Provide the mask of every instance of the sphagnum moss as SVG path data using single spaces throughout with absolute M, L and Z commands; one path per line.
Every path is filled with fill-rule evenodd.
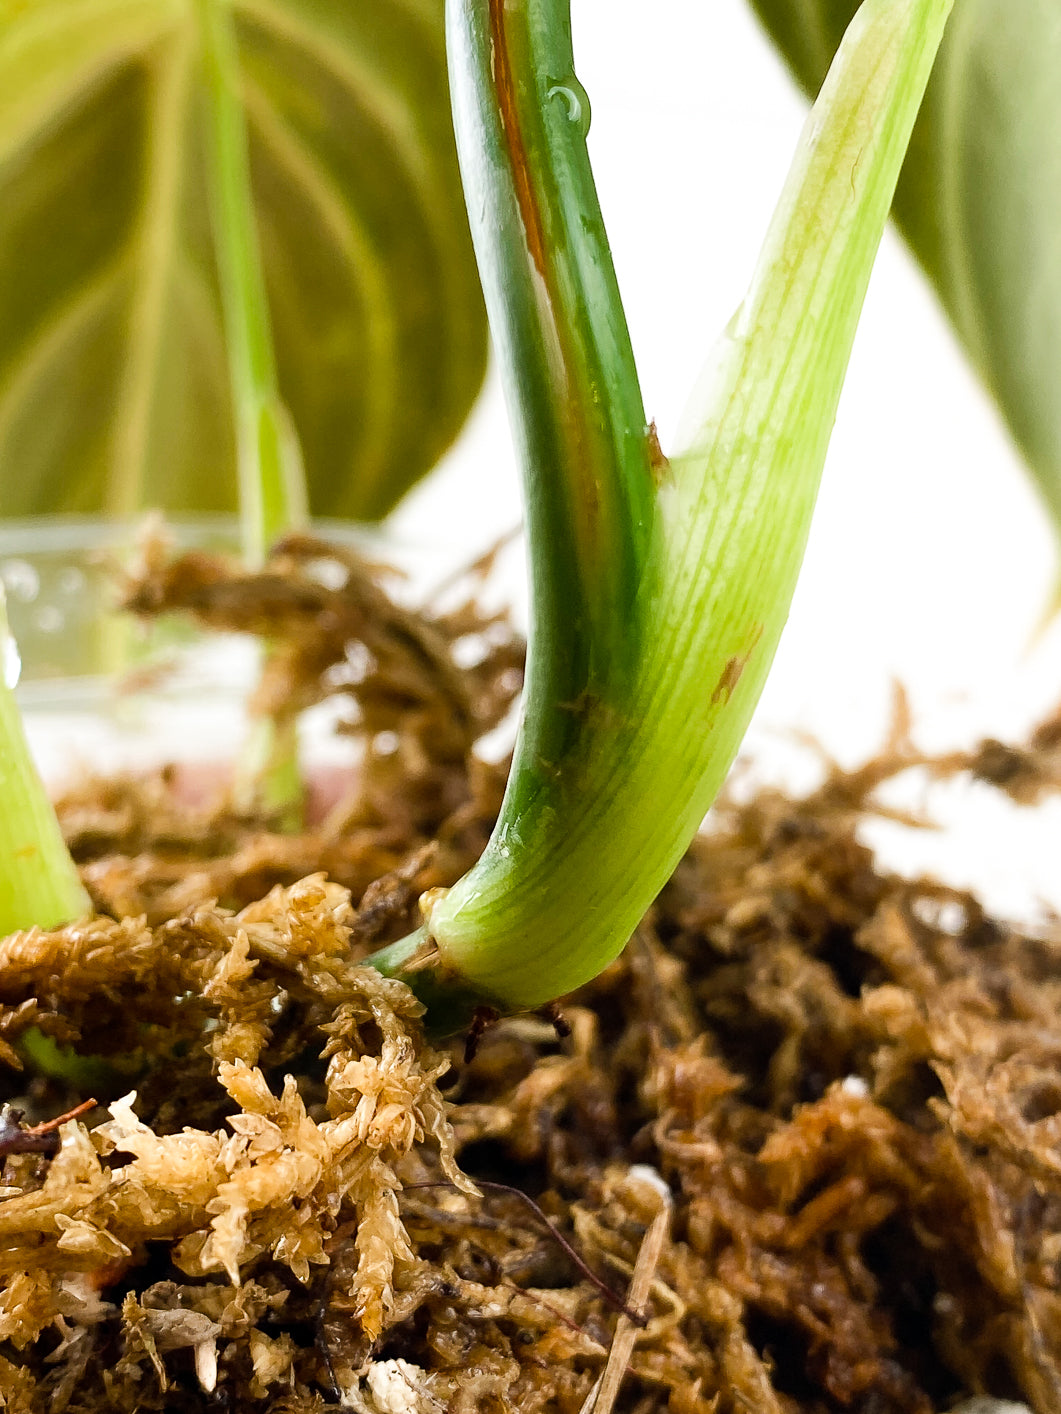
M 987 917 L 971 894 L 887 873 L 856 836 L 879 785 L 912 766 L 977 776 L 1028 800 L 1057 788 L 1056 722 L 1045 723 L 1027 742 L 928 759 L 900 735 L 859 772 L 832 774 L 802 801 L 773 790 L 720 806 L 620 961 L 563 1006 L 563 1038 L 550 1017 L 516 1016 L 484 1030 L 474 1059 L 424 1045 L 419 1005 L 406 986 L 360 965 L 371 947 L 409 928 L 421 889 L 452 881 L 476 856 L 499 808 L 505 767 L 484 764 L 426 725 L 448 693 L 387 698 L 393 660 L 362 687 L 399 749 L 367 760 L 341 811 L 298 838 L 218 807 L 211 841 L 204 802 L 189 808 L 180 775 L 84 785 L 59 806 L 98 906 L 120 896 L 128 913 L 177 911 L 154 922 L 96 920 L 56 932 L 17 934 L 0 944 L 0 1025 L 7 1101 L 39 1121 L 88 1097 L 16 1070 L 20 1034 L 31 1025 L 129 1068 L 93 1114 L 64 1122 L 53 1153 L 18 1143 L 18 1117 L 5 1115 L 0 1391 L 19 1414 L 153 1410 L 311 1411 L 334 1402 L 373 1414 L 391 1407 L 578 1414 L 605 1366 L 626 1289 L 666 1183 L 674 1208 L 615 1406 L 616 1414 L 758 1408 L 776 1414 L 934 1414 L 977 1392 L 1018 1394 L 1036 1414 L 1053 1414 L 1061 1385 L 1061 1177 L 1056 1158 L 1056 1071 L 1061 1049 L 1061 957 L 1056 937 L 1032 935 Z M 604 1297 L 514 1188 L 529 1196 L 612 1293 Z M 497 679 L 479 667 L 458 671 L 469 702 Z M 355 890 L 316 876 L 292 883 L 316 854 Z M 498 634 L 500 675 L 518 644 Z M 235 911 L 248 889 L 265 896 Z

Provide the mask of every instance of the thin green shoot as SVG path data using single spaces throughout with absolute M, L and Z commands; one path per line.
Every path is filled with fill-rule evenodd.
M 229 0 L 197 0 L 208 112 L 206 163 L 235 421 L 243 552 L 248 568 L 261 567 L 271 546 L 286 533 L 307 527 L 309 517 L 306 481 L 296 429 L 279 392 L 268 305 L 252 190 L 246 116 L 239 96 L 240 78 L 238 50 Z M 235 801 L 238 809 L 267 811 L 285 828 L 296 829 L 301 821 L 302 782 L 298 764 L 296 723 L 293 717 L 263 716 L 252 719 L 249 736 L 236 768 Z
M 268 304 L 252 192 L 246 117 L 239 97 L 240 77 L 238 53 L 229 0 L 197 0 L 208 111 L 206 161 L 235 420 L 243 549 L 249 567 L 261 566 L 271 545 L 287 532 L 307 526 L 309 514 L 304 470 L 296 431 L 278 388 Z

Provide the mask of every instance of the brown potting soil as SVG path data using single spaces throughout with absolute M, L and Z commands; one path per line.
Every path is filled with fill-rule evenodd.
M 503 1019 L 449 1045 L 428 1044 L 413 994 L 359 963 L 368 951 L 416 926 L 419 893 L 454 881 L 477 858 L 499 805 L 506 771 L 474 756 L 474 741 L 503 718 L 519 686 L 520 644 L 510 628 L 467 605 L 416 615 L 394 608 L 356 560 L 299 540 L 251 579 L 201 556 L 172 565 L 154 548 L 129 595 L 140 610 L 179 606 L 217 625 L 268 628 L 274 650 L 259 705 L 296 707 L 341 690 L 367 746 L 364 765 L 294 837 L 192 790 L 179 774 L 85 783 L 61 802 L 61 817 L 99 914 L 89 922 L 0 941 L 0 1054 L 6 1109 L 0 1117 L 0 1395 L 16 1413 L 127 1411 L 496 1411 L 759 1414 L 937 1414 L 978 1393 L 1023 1401 L 1038 1414 L 1061 1410 L 1061 934 L 992 920 L 971 894 L 887 871 L 858 837 L 882 783 L 910 768 L 971 776 L 1029 802 L 1061 781 L 1061 719 L 1046 723 L 1027 744 L 925 759 L 900 731 L 879 758 L 854 773 L 830 768 L 821 787 L 798 801 L 774 789 L 723 801 L 619 961 L 554 1014 Z M 55 1126 L 49 1122 L 90 1098 L 98 1106 Z

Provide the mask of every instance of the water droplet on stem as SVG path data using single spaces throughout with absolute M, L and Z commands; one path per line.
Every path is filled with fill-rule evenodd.
M 589 132 L 591 118 L 591 108 L 587 93 L 577 78 L 572 74 L 559 81 L 555 82 L 546 90 L 546 99 L 550 102 L 563 104 L 569 121 L 578 127 L 584 137 Z

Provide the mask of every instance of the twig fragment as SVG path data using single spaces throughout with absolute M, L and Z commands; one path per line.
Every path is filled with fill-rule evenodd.
M 576 1267 L 580 1274 L 594 1286 L 606 1302 L 637 1328 L 643 1328 L 647 1323 L 637 1308 L 617 1295 L 591 1268 L 538 1204 L 528 1194 L 513 1186 L 501 1183 L 476 1179 L 475 1183 L 480 1189 L 504 1193 L 517 1198 L 529 1208 Z M 403 1191 L 408 1192 L 418 1188 L 455 1187 L 451 1182 L 437 1181 L 433 1182 L 406 1185 Z
M 644 1311 L 669 1229 L 673 1204 L 668 1189 L 660 1182 L 657 1186 L 660 1198 L 659 1208 L 642 1242 L 631 1280 L 626 1305 L 620 1314 L 605 1369 L 583 1404 L 580 1414 L 611 1414 L 639 1332 L 648 1323 Z
M 98 1102 L 90 1098 L 67 1112 L 34 1126 L 23 1126 L 21 1122 L 23 1112 L 9 1105 L 0 1108 L 0 1157 L 24 1153 L 36 1153 L 53 1154 L 58 1148 L 58 1128 L 68 1120 L 77 1118 L 95 1108 Z

